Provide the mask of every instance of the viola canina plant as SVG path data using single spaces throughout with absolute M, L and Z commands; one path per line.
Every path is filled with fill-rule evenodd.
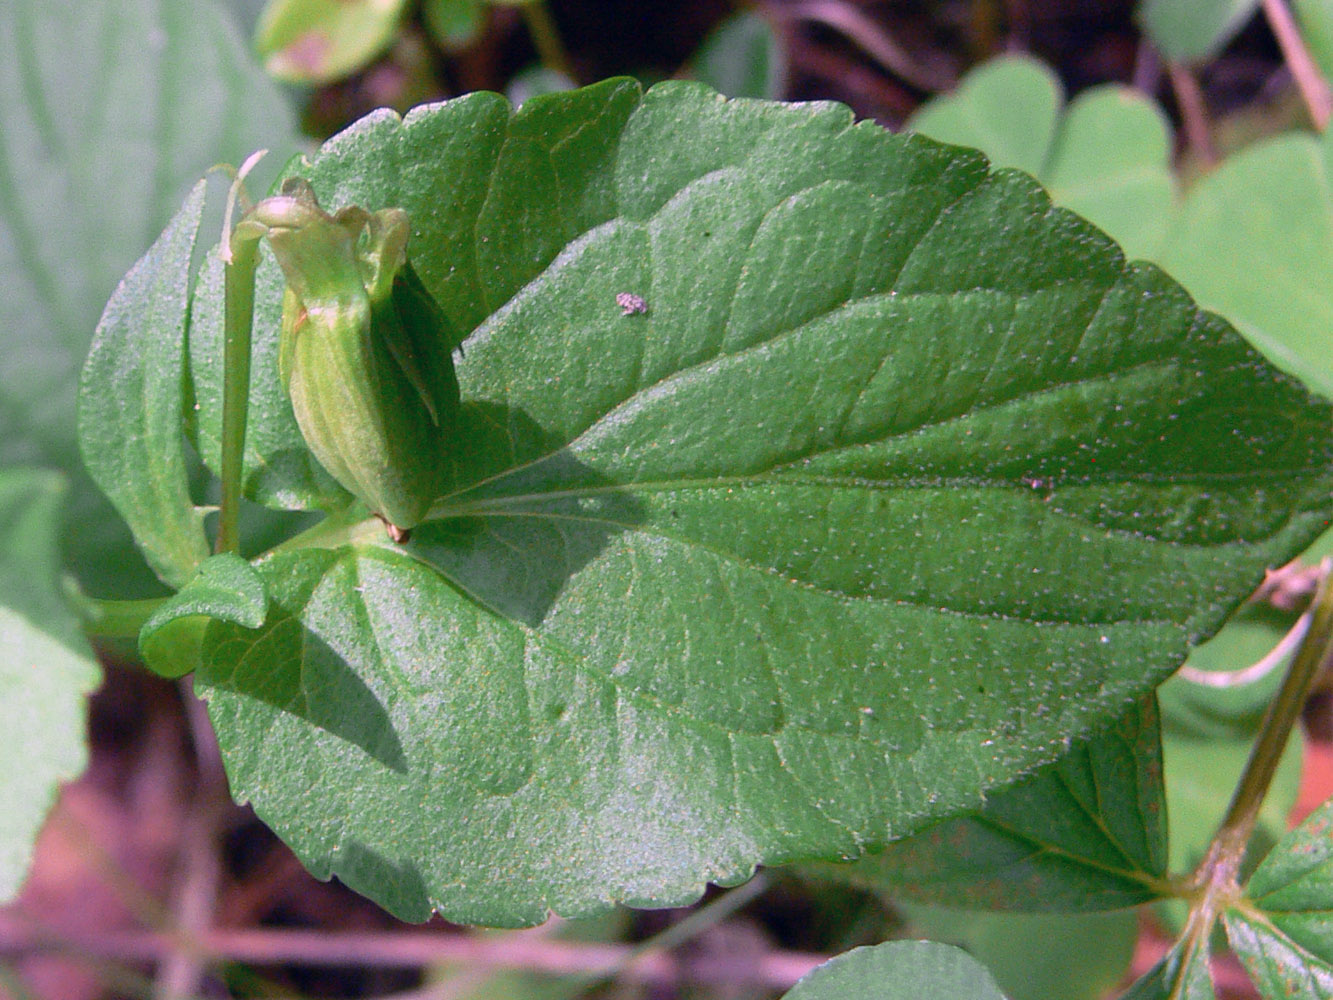
M 840 105 L 726 101 L 698 84 L 612 81 L 511 106 L 482 93 L 396 115 L 378 111 L 291 164 L 192 271 L 205 200 L 201 184 L 111 298 L 81 379 L 80 430 L 86 464 L 175 596 L 144 603 L 138 636 L 145 661 L 168 676 L 193 672 L 220 741 L 230 784 L 319 877 L 336 876 L 400 917 L 518 926 L 625 905 L 675 906 L 749 877 L 758 865 L 862 859 L 852 872 L 886 871 L 915 898 L 1012 909 L 1089 911 L 1184 897 L 1195 912 L 1180 946 L 1135 995 L 1187 996 L 1216 920 L 1285 942 L 1290 929 L 1257 916 L 1285 876 L 1274 862 L 1253 902 L 1236 873 L 1257 808 L 1305 691 L 1333 636 L 1333 603 L 1321 590 L 1304 643 L 1211 857 L 1198 874 L 1168 872 L 1154 688 L 1246 598 L 1266 569 L 1296 555 L 1329 525 L 1333 468 L 1329 405 L 1277 370 L 1153 265 L 1128 262 L 1115 243 L 1015 170 L 992 170 L 980 153 L 855 122 Z M 963 996 L 999 996 L 990 980 L 945 948 L 908 948 L 838 961 L 790 995 L 813 999 L 885 980 L 887 955 Z M 323 517 L 258 554 L 243 536 L 240 500 Z M 220 482 L 219 524 L 213 541 L 189 477 L 191 448 Z

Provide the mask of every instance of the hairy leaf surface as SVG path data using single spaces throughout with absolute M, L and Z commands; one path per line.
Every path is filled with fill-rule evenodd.
M 1117 726 L 1078 745 L 1057 762 L 994 796 L 976 813 L 947 820 L 850 865 L 810 866 L 814 872 L 888 895 L 891 899 L 975 909 L 1066 913 L 1119 909 L 1158 898 L 1166 875 L 1167 845 L 1159 722 L 1154 700 L 1150 697 L 1134 707 Z
M 1274 563 L 1297 551 L 1326 523 L 1330 484 L 1329 413 L 1150 265 L 1127 265 L 1115 244 L 1014 171 L 989 172 L 980 155 L 858 124 L 839 106 L 725 102 L 697 85 L 667 84 L 642 95 L 633 83 L 616 81 L 510 108 L 488 94 L 360 122 L 300 166 L 326 205 L 403 206 L 413 220 L 412 262 L 458 330 L 471 331 L 458 370 L 464 401 L 455 483 L 401 549 L 372 521 L 344 525 L 259 564 L 273 605 L 264 629 L 211 626 L 201 673 L 238 796 L 249 799 L 318 874 L 335 874 L 403 915 L 517 924 L 624 902 L 664 906 L 695 897 L 706 881 L 739 881 L 758 863 L 853 856 L 965 807 L 1065 752 L 1071 739 L 1113 719 L 1175 667 Z M 252 496 L 281 506 L 344 504 L 313 472 L 273 370 L 256 380 L 248 483 Z M 201 452 L 213 462 L 220 374 L 212 360 L 217 288 L 204 277 L 190 342 Z M 257 371 L 273 365 L 282 286 L 269 266 L 257 307 Z

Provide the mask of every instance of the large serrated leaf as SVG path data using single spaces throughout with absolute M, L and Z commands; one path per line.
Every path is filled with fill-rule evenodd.
M 213 0 L 196 0 L 188 5 L 160 0 L 5 0 L 0 10 L 0 143 L 0 337 L 7 363 L 0 371 L 0 464 L 44 465 L 65 471 L 71 486 L 62 549 L 89 589 L 123 598 L 152 590 L 156 584 L 131 546 L 129 532 L 81 470 L 75 430 L 75 385 L 96 321 L 118 279 L 149 245 L 201 173 L 220 160 L 236 162 L 257 146 L 291 151 L 296 140 L 290 113 L 276 88 L 257 72 L 229 18 Z
M 698 86 L 612 83 L 509 108 L 485 94 L 355 125 L 301 167 L 327 205 L 403 206 L 413 220 L 412 260 L 457 328 L 473 331 L 458 369 L 465 402 L 457 483 L 401 552 L 370 522 L 321 535 L 336 551 L 292 550 L 260 564 L 274 607 L 263 630 L 211 627 L 202 675 L 234 785 L 319 874 L 336 874 L 402 915 L 516 924 L 623 902 L 654 905 L 690 900 L 707 880 L 741 880 L 755 864 L 853 855 L 979 801 L 982 792 L 1035 769 L 1159 682 L 1253 585 L 1262 568 L 1297 551 L 1326 523 L 1330 482 L 1329 414 L 1152 266 L 1127 265 L 1115 245 L 1015 172 L 988 173 L 979 155 L 887 133 L 836 106 L 725 102 Z M 328 505 L 299 461 L 300 438 L 275 379 L 260 375 L 254 390 L 250 491 L 270 503 Z M 190 336 L 202 452 L 213 462 L 219 374 L 210 361 L 217 290 L 202 283 Z M 267 266 L 256 313 L 257 372 L 273 364 L 281 285 Z M 643 297 L 646 312 L 623 312 L 618 294 Z
M 100 681 L 100 670 L 59 590 L 60 573 L 57 537 L 64 488 L 58 477 L 49 472 L 10 469 L 0 471 L 0 757 L 6 764 L 0 771 L 0 902 L 14 897 L 26 874 L 34 839 L 62 781 L 77 776 L 84 767 L 86 752 L 84 696 Z

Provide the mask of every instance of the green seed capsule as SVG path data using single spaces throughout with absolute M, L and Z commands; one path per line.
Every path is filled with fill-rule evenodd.
M 450 352 L 459 340 L 407 260 L 408 218 L 401 209 L 388 209 L 373 213 L 351 206 L 331 216 L 320 208 L 308 183 L 298 178 L 286 181 L 280 194 L 262 201 L 249 216 L 263 228 L 287 280 L 280 346 L 280 372 L 306 443 L 328 472 L 388 523 L 397 538 L 420 521 L 448 482 L 448 453 L 460 397 Z

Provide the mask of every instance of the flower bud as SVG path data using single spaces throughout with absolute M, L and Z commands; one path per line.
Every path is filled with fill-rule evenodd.
M 460 397 L 451 354 L 459 339 L 407 260 L 408 218 L 400 208 L 370 213 L 353 205 L 330 216 L 320 208 L 308 183 L 297 177 L 284 183 L 281 193 L 262 201 L 249 216 L 263 228 L 286 278 L 279 363 L 297 422 L 313 454 L 334 478 L 386 521 L 396 539 L 421 520 L 448 482 L 450 444 Z

